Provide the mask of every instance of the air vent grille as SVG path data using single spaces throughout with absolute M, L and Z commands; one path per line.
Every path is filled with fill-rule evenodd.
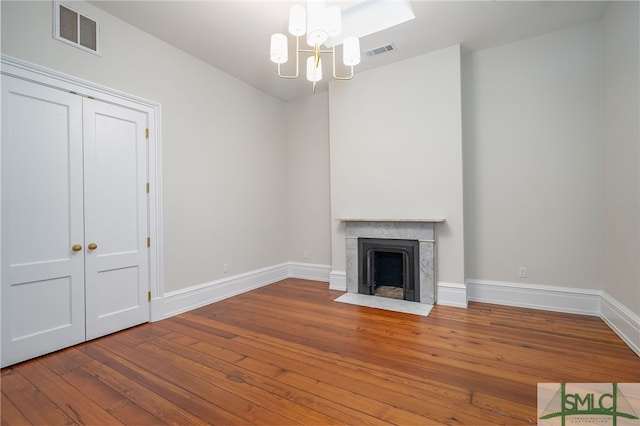
M 395 45 L 392 43 L 386 45 L 375 48 L 368 51 L 366 51 L 367 56 L 375 56 L 390 52 L 395 50 Z
M 100 55 L 99 42 L 99 23 L 95 20 L 81 13 L 69 6 L 61 3 L 57 0 L 54 0 L 54 38 L 89 52 Z

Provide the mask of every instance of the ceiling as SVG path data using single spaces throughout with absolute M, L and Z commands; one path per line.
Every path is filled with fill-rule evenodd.
M 287 33 L 289 7 L 296 3 L 304 4 L 304 0 L 292 1 L 259 0 L 139 1 L 95 0 L 90 2 L 109 13 L 231 75 L 282 100 L 287 101 L 311 95 L 311 84 L 304 77 L 304 71 L 297 80 L 279 79 L 275 66 L 269 59 L 270 34 L 277 32 Z M 599 19 L 606 9 L 608 1 L 447 1 L 411 0 L 416 19 L 360 39 L 363 60 L 355 69 L 355 77 L 360 72 L 460 43 L 464 52 L 476 51 Z M 396 50 L 377 56 L 367 56 L 364 52 L 393 42 Z M 292 53 L 289 63 L 283 66 L 283 71 L 293 71 Z M 327 90 L 327 78 L 318 85 L 317 91 Z

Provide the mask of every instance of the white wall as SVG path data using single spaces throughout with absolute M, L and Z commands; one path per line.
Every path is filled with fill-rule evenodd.
M 604 272 L 603 287 L 605 291 L 640 316 L 640 67 L 639 63 L 640 51 L 640 6 L 638 2 L 612 2 L 607 9 L 603 21 L 603 137 L 604 141 L 603 160 Z
M 437 226 L 437 255 L 438 281 L 464 284 L 464 243 L 462 193 L 461 112 L 460 73 L 460 46 L 454 46 L 397 63 L 360 73 L 348 82 L 335 81 L 330 83 L 329 95 L 332 240 L 332 265 L 334 273 L 345 272 L 345 245 L 344 226 L 337 221 L 340 217 L 407 218 L 446 218 L 446 223 Z
M 460 52 L 457 46 L 356 75 L 351 82 L 333 82 L 329 92 L 285 104 L 122 22 L 87 3 L 75 1 L 73 6 L 101 21 L 103 52 L 100 58 L 51 39 L 52 2 L 1 2 L 3 53 L 162 103 L 163 115 L 165 290 L 171 291 L 224 278 L 222 263 L 230 263 L 230 276 L 287 261 L 332 264 L 334 271 L 345 271 L 344 231 L 335 219 L 344 216 L 431 216 L 447 218 L 438 235 L 438 280 L 460 284 L 466 278 L 602 289 L 640 314 L 640 155 L 638 121 L 638 2 L 611 2 L 602 24 L 592 23 L 464 56 L 460 89 Z M 528 267 L 528 279 L 517 278 L 519 266 Z M 382 182 L 378 170 L 388 170 L 393 178 Z M 463 218 L 463 163 L 464 167 L 464 223 Z
M 470 54 L 463 59 L 463 107 L 465 175 L 465 238 L 467 278 L 520 283 L 530 283 L 600 290 L 602 281 L 601 153 L 602 149 L 601 105 L 600 24 L 596 22 Z M 518 267 L 527 267 L 527 278 L 518 278 Z
M 224 277 L 223 264 L 229 263 L 229 276 L 281 263 L 287 260 L 286 238 L 285 127 L 285 104 L 202 62 L 84 2 L 72 2 L 74 7 L 98 20 L 101 26 L 102 57 L 87 53 L 52 38 L 52 1 L 2 2 L 2 53 L 158 102 L 162 105 L 162 143 L 164 190 L 164 289 L 170 291 L 210 282 Z
M 287 155 L 286 159 L 287 175 L 287 201 L 288 261 L 299 262 L 327 266 L 331 265 L 329 162 L 329 136 L 328 97 L 327 93 L 320 93 L 286 103 L 286 125 Z

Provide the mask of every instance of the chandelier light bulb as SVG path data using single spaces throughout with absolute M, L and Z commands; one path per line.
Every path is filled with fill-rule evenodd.
M 276 33 L 271 36 L 270 51 L 270 57 L 271 61 L 277 64 L 282 64 L 288 62 L 288 50 L 287 39 L 285 35 L 280 33 Z
M 307 44 L 311 47 L 318 46 L 324 43 L 328 38 L 328 34 L 324 29 L 320 28 L 311 29 L 307 35 Z
M 329 37 L 335 37 L 341 34 L 342 30 L 341 12 L 339 7 L 334 5 L 327 8 L 325 14 L 325 20 L 327 31 Z
M 326 20 L 327 16 L 324 1 L 320 0 L 312 0 L 307 3 L 307 45 L 312 46 L 321 45 L 328 39 L 328 35 L 326 25 Z
M 307 60 L 307 80 L 311 82 L 316 82 L 322 80 L 322 66 L 321 59 L 319 59 L 318 68 L 315 67 L 315 60 L 314 56 L 310 56 Z
M 294 5 L 290 8 L 289 23 L 289 31 L 291 35 L 296 36 L 303 36 L 306 32 L 306 13 L 305 8 L 301 5 Z
M 356 37 L 346 37 L 343 42 L 343 63 L 348 66 L 354 66 L 359 64 L 361 60 L 359 39 Z

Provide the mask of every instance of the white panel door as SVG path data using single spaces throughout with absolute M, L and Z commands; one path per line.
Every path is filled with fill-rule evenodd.
M 2 264 L 1 288 L 2 310 L 2 366 L 8 365 L 85 341 L 83 207 L 82 98 L 69 93 L 2 75 L 1 206 L 1 242 Z
M 146 184 L 147 180 L 147 145 L 145 133 L 147 126 L 147 113 L 91 99 L 84 99 L 84 119 L 85 221 L 86 263 L 86 329 L 87 339 L 92 339 L 106 334 L 149 321 L 149 305 L 147 294 L 149 290 L 148 251 L 147 245 L 148 221 Z

